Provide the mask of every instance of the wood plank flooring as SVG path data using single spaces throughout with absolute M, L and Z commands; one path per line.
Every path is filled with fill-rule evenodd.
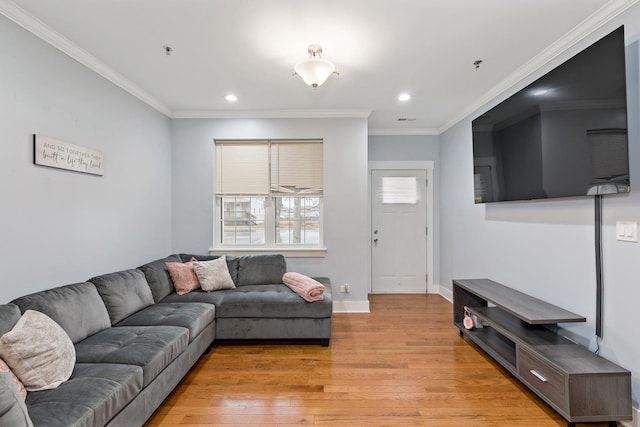
M 199 361 L 147 423 L 147 427 L 194 426 L 297 426 L 320 425 L 347 426 L 565 426 L 566 422 L 556 413 L 484 353 L 460 337 L 452 322 L 452 304 L 437 295 L 371 295 L 370 301 L 371 314 L 334 314 L 331 347 L 321 347 L 315 342 L 264 342 L 215 344 Z M 607 425 L 595 423 L 591 427 Z

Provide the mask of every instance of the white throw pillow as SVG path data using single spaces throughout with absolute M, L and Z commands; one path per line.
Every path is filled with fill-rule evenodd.
M 226 261 L 226 256 L 221 256 L 223 257 L 208 261 L 199 261 L 193 263 L 193 267 L 201 287 L 205 291 L 212 291 L 226 289 L 234 289 L 235 285 L 230 275 Z
M 54 321 L 43 313 L 32 310 L 26 310 L 11 331 L 4 334 L 0 339 L 0 356 L 22 382 L 28 391 L 36 391 L 55 388 L 70 378 L 75 364 L 76 356 L 74 345 L 64 330 Z

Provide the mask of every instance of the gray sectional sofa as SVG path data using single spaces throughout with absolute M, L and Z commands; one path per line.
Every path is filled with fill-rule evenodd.
M 24 403 L 17 394 L 17 388 L 6 372 L 0 372 L 0 426 L 140 426 L 148 419 L 199 358 L 216 339 L 314 339 L 327 346 L 331 335 L 332 299 L 330 281 L 326 278 L 315 278 L 326 286 L 324 300 L 308 303 L 281 282 L 286 268 L 285 259 L 280 255 L 259 255 L 227 258 L 227 266 L 237 288 L 210 292 L 197 290 L 178 296 L 165 266 L 165 262 L 184 262 L 193 258 L 208 260 L 216 257 L 176 254 L 146 264 L 135 269 L 101 275 L 80 283 L 63 286 L 20 297 L 8 304 L 0 305 L 0 336 L 11 330 L 26 310 L 34 310 L 46 314 L 64 330 L 72 342 L 77 357 L 71 377 L 55 389 L 28 392 Z

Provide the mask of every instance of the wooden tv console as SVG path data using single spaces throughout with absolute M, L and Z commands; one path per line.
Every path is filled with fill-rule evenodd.
M 475 343 L 567 420 L 570 426 L 577 422 L 608 422 L 612 426 L 617 425 L 616 420 L 631 420 L 631 376 L 630 372 L 566 338 L 557 334 L 557 323 L 586 322 L 586 318 L 487 279 L 453 280 L 453 297 L 454 323 L 460 330 L 460 334 Z M 487 326 L 468 330 L 463 325 L 465 306 Z

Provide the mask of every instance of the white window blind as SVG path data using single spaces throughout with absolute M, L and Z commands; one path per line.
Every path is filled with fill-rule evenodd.
M 228 195 L 232 194 L 239 195 L 265 195 L 269 193 L 269 145 L 264 142 L 243 141 L 239 142 L 216 142 L 216 193 L 220 195 Z
M 221 195 L 269 195 L 269 188 L 274 193 L 282 195 L 321 195 L 323 191 L 323 154 L 322 141 L 216 141 L 216 194 Z
M 271 184 L 273 193 L 308 195 L 321 195 L 323 191 L 323 148 L 321 142 L 276 142 L 271 145 Z

